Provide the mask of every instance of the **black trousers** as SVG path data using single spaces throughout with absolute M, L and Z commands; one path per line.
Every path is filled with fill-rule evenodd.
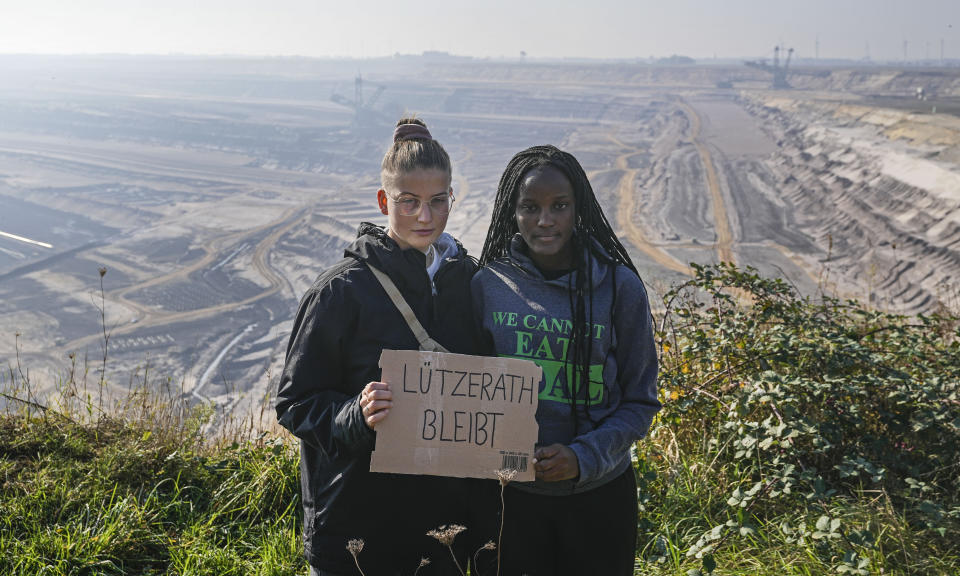
M 527 493 L 508 486 L 505 493 L 505 523 L 501 554 L 502 567 L 501 574 L 508 576 L 526 574 L 533 576 L 632 576 L 634 572 L 638 512 L 634 471 L 629 467 L 624 473 L 606 484 L 588 492 L 563 496 L 546 496 Z
M 496 542 L 499 529 L 500 485 L 496 480 L 398 475 L 391 480 L 394 490 L 389 496 L 383 518 L 373 519 L 371 523 L 389 524 L 393 530 L 365 537 L 365 546 L 359 556 L 359 564 L 365 576 L 409 576 L 416 572 L 421 558 L 428 558 L 431 562 L 417 572 L 418 576 L 460 576 L 460 570 L 468 571 L 468 564 L 478 563 L 470 569 L 472 576 L 496 576 L 496 551 L 479 550 L 487 540 Z M 324 551 L 338 562 L 328 562 L 325 569 L 313 568 L 309 576 L 356 576 L 360 574 L 346 549 L 339 545 Z M 426 533 L 430 530 L 453 524 L 464 525 L 467 529 L 455 538 L 453 546 L 457 559 L 455 563 L 448 549 Z

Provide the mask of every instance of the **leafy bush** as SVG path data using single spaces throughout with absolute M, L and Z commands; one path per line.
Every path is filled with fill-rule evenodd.
M 815 301 L 799 297 L 783 280 L 761 278 L 754 270 L 724 265 L 695 268 L 695 278 L 667 293 L 658 336 L 662 360 L 660 384 L 665 405 L 649 441 L 639 443 L 645 520 L 641 520 L 645 559 L 653 565 L 666 564 L 672 547 L 675 568 L 699 558 L 699 571 L 712 572 L 724 554 L 734 560 L 746 550 L 766 547 L 784 562 L 799 561 L 815 573 L 956 573 L 960 548 L 960 332 L 956 315 L 905 317 L 865 308 L 857 303 L 826 297 Z M 689 509 L 676 511 L 680 518 L 697 527 L 679 535 L 668 529 L 678 519 L 665 514 L 685 501 Z M 698 499 L 699 511 L 689 500 Z

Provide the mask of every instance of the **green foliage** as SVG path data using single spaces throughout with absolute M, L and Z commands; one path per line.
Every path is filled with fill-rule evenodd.
M 96 425 L 75 423 L 58 416 L 42 417 L 19 414 L 0 417 L 0 467 L 3 471 L 3 486 L 0 498 L 0 573 L 7 575 L 178 574 L 294 575 L 304 572 L 300 542 L 298 463 L 296 453 L 278 440 L 255 439 L 217 448 L 200 441 L 198 427 L 184 427 L 185 434 L 173 434 L 161 424 L 145 429 L 146 423 L 101 418 Z
M 649 516 L 641 525 L 645 561 L 652 567 L 664 564 L 661 541 L 673 534 L 673 545 L 685 553 L 673 570 L 692 564 L 692 571 L 742 573 L 744 556 L 774 550 L 795 573 L 904 574 L 957 573 L 960 561 L 960 427 L 960 321 L 950 314 L 906 317 L 868 309 L 855 302 L 825 298 L 815 301 L 798 297 L 784 281 L 761 278 L 753 271 L 723 266 L 695 267 L 696 277 L 668 293 L 658 335 L 662 362 L 660 384 L 665 405 L 648 441 L 637 444 L 646 467 L 655 469 L 664 482 L 641 483 L 643 504 Z

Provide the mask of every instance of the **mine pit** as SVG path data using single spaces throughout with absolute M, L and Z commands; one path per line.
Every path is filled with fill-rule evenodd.
M 55 381 L 70 353 L 93 359 L 102 354 L 101 297 L 110 338 L 110 381 L 124 382 L 147 362 L 176 376 L 191 397 L 239 410 L 275 387 L 297 301 L 321 271 L 338 260 L 361 222 L 386 223 L 376 204 L 380 161 L 396 118 L 406 110 L 423 117 L 453 158 L 456 201 L 446 228 L 476 257 L 480 254 L 499 177 L 510 156 L 525 147 L 549 142 L 573 153 L 583 165 L 606 214 L 640 270 L 655 306 L 670 286 L 690 278 L 689 265 L 731 261 L 786 280 L 803 295 L 855 298 L 883 310 L 918 314 L 956 303 L 960 285 L 960 156 L 960 72 L 946 69 L 922 78 L 909 70 L 823 70 L 791 79 L 791 89 L 772 90 L 764 73 L 744 67 L 703 66 L 655 68 L 638 62 L 612 65 L 471 62 L 405 70 L 401 62 L 368 75 L 386 89 L 375 106 L 357 109 L 327 99 L 355 79 L 332 62 L 330 76 L 272 83 L 290 65 L 280 59 L 249 80 L 265 91 L 257 99 L 231 93 L 234 78 L 214 72 L 175 78 L 180 91 L 143 99 L 178 72 L 169 67 L 120 93 L 89 94 L 90 87 L 65 80 L 53 99 L 63 105 L 61 115 L 30 98 L 30 87 L 3 85 L 0 96 L 0 231 L 49 244 L 51 249 L 0 235 L 0 363 L 29 359 L 38 380 Z M 223 101 L 194 93 L 202 85 L 222 87 Z M 922 80 L 929 99 L 918 99 L 913 91 Z M 72 105 L 84 90 L 83 107 Z

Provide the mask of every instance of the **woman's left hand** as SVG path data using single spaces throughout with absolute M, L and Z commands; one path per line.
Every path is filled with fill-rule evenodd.
M 535 452 L 535 466 L 536 479 L 551 482 L 573 479 L 579 477 L 579 463 L 576 454 L 572 449 L 565 445 L 558 443 L 538 448 Z

